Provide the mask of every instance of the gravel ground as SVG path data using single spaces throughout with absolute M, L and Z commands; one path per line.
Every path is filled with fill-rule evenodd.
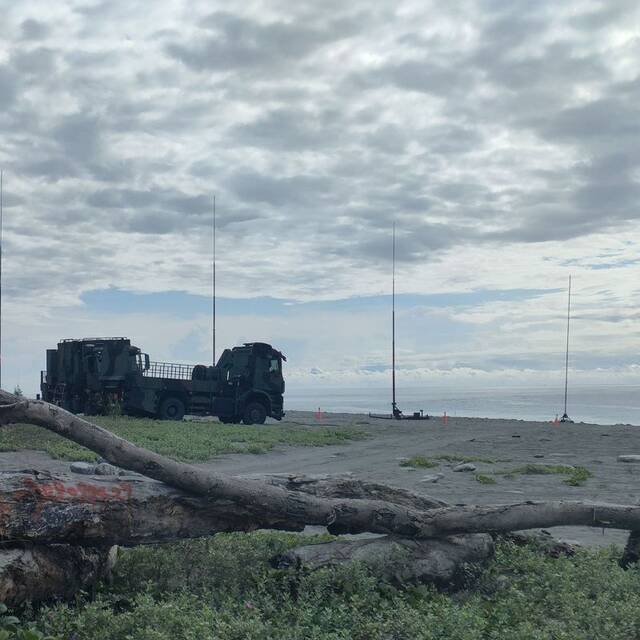
M 640 454 L 640 427 L 625 425 L 555 424 L 499 419 L 449 418 L 446 425 L 440 417 L 428 421 L 404 422 L 374 419 L 359 414 L 324 414 L 319 420 L 313 412 L 292 411 L 287 413 L 287 422 L 306 425 L 311 429 L 320 426 L 353 426 L 370 434 L 366 440 L 324 447 L 283 447 L 261 455 L 234 454 L 222 456 L 198 466 L 235 474 L 288 472 L 313 474 L 322 473 L 333 474 L 349 472 L 361 477 L 435 496 L 454 504 L 489 504 L 536 500 L 580 499 L 632 504 L 636 504 L 640 477 L 640 464 L 617 463 L 617 455 L 631 453 Z M 399 466 L 402 460 L 415 455 L 434 456 L 446 454 L 492 459 L 495 463 L 475 462 L 477 473 L 489 474 L 530 463 L 577 465 L 585 466 L 593 475 L 583 486 L 574 487 L 564 484 L 560 475 L 519 475 L 512 478 L 496 475 L 496 484 L 484 485 L 476 481 L 474 472 L 454 472 L 452 463 L 442 462 L 436 469 L 414 469 Z M 40 451 L 0 453 L 0 471 L 10 469 L 46 469 L 68 472 L 68 462 L 53 460 Z M 554 535 L 589 545 L 625 544 L 626 532 L 574 527 L 551 529 Z M 425 480 L 425 476 L 442 475 L 436 484 Z

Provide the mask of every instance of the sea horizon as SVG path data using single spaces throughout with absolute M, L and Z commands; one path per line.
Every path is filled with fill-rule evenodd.
M 464 417 L 526 420 L 531 421 L 551 421 L 562 416 L 564 409 L 564 389 L 545 387 L 488 387 L 464 389 L 453 389 L 444 387 L 405 385 L 397 390 L 397 405 L 406 414 L 422 410 L 432 416 Z M 612 385 L 591 384 L 575 386 L 569 389 L 567 407 L 568 416 L 577 423 L 640 425 L 640 385 Z M 347 413 L 391 413 L 391 390 L 378 385 L 346 387 L 320 386 L 314 389 L 307 386 L 300 387 L 293 384 L 288 386 L 285 396 L 285 410 L 308 410 Z

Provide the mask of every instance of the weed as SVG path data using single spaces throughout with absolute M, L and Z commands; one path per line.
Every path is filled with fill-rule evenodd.
M 418 455 L 402 461 L 400 464 L 401 467 L 424 468 L 432 468 L 436 467 L 440 464 L 429 458 L 422 456 Z
M 433 468 L 438 466 L 442 462 L 457 463 L 471 463 L 476 462 L 490 464 L 500 461 L 505 462 L 509 460 L 497 460 L 473 456 L 469 456 L 454 454 L 438 454 L 431 457 L 427 457 L 419 455 L 410 458 L 401 462 L 400 466 L 404 467 L 425 468 Z
M 571 486 L 582 486 L 593 474 L 586 468 L 582 466 L 576 466 L 570 474 L 569 477 L 563 480 L 564 483 Z
M 502 475 L 506 478 L 512 479 L 518 475 L 564 475 L 569 476 L 563 482 L 571 486 L 581 486 L 593 475 L 588 469 L 582 466 L 556 465 L 531 463 L 508 470 L 497 471 L 493 473 L 496 475 Z
M 477 473 L 474 477 L 477 482 L 481 484 L 490 485 L 496 484 L 496 480 L 492 477 L 488 475 Z
M 476 462 L 489 464 L 493 464 L 498 461 L 494 459 L 485 458 L 474 456 L 468 456 L 456 454 L 439 454 L 434 457 L 435 459 L 452 463 L 471 463 Z

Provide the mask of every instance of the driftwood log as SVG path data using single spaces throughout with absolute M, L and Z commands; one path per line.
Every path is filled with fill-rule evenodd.
M 468 534 L 428 540 L 407 539 L 390 536 L 353 540 L 339 540 L 299 547 L 273 559 L 273 564 L 278 568 L 293 568 L 316 569 L 354 561 L 362 563 L 386 579 L 398 585 L 428 582 L 445 589 L 455 588 L 463 584 L 466 576 L 462 568 L 469 564 L 480 564 L 493 556 L 494 546 L 492 537 L 487 534 Z
M 385 535 L 375 541 L 340 541 L 314 550 L 303 548 L 280 560 L 285 566 L 322 566 L 341 559 L 358 558 L 372 565 L 375 558 L 387 559 L 403 550 L 409 568 L 393 568 L 394 575 L 415 579 L 434 579 L 430 568 L 439 563 L 433 559 L 448 554 L 456 568 L 461 562 L 486 560 L 492 549 L 488 536 L 473 535 L 564 525 L 583 525 L 640 531 L 640 507 L 568 501 L 522 503 L 505 505 L 452 507 L 427 497 L 373 483 L 365 483 L 354 480 L 318 480 L 290 477 L 236 477 L 204 470 L 178 462 L 142 448 L 56 406 L 41 401 L 19 398 L 0 390 L 0 424 L 27 423 L 41 426 L 91 449 L 116 466 L 164 483 L 149 483 L 138 478 L 93 479 L 82 488 L 76 482 L 34 473 L 30 479 L 16 475 L 7 479 L 7 490 L 0 503 L 0 534 L 5 541 L 72 541 L 76 545 L 140 544 L 225 531 L 245 531 L 260 528 L 300 531 L 310 525 L 326 527 L 331 534 L 366 533 Z M 25 489 L 25 480 L 33 484 Z
M 0 472 L 0 540 L 36 543 L 63 543 L 107 546 L 114 544 L 125 546 L 173 541 L 178 539 L 206 536 L 221 532 L 248 531 L 262 528 L 252 515 L 226 501 L 196 496 L 138 475 L 125 477 L 68 475 L 34 471 Z M 441 501 L 404 490 L 358 480 L 349 475 L 335 477 L 284 475 L 253 476 L 252 481 L 271 486 L 287 487 L 288 491 L 325 498 L 368 499 L 375 496 L 392 504 L 424 509 L 443 506 Z
M 0 545 L 0 601 L 11 607 L 18 606 L 26 602 L 39 602 L 53 599 L 71 599 L 81 590 L 90 590 L 98 581 L 109 577 L 115 558 L 116 547 L 96 548 L 63 544 L 39 545 L 14 545 L 8 546 Z
M 34 601 L 72 595 L 79 589 L 85 589 L 108 572 L 111 566 L 108 552 L 112 544 L 124 546 L 172 541 L 177 539 L 199 537 L 227 531 L 249 531 L 257 528 L 253 518 L 231 508 L 229 503 L 192 495 L 138 475 L 125 477 L 105 476 L 83 476 L 30 471 L 0 473 L 0 539 L 13 541 L 0 550 L 0 600 L 12 605 L 21 603 L 27 596 Z M 323 545 L 309 545 L 293 551 L 289 559 L 279 558 L 276 566 L 312 569 L 353 560 L 361 561 L 386 578 L 399 582 L 429 582 L 448 587 L 458 583 L 461 565 L 468 562 L 482 563 L 493 555 L 492 538 L 485 534 L 470 534 L 450 538 L 418 540 L 380 536 L 363 540 L 341 540 Z M 426 509 L 443 506 L 442 501 L 380 484 L 363 482 L 351 476 L 306 476 L 284 475 L 254 476 L 251 480 L 321 497 L 368 499 L 373 497 L 408 507 Z
M 289 489 L 285 486 L 207 471 L 173 460 L 135 445 L 84 419 L 43 401 L 18 398 L 4 391 L 0 391 L 0 424 L 28 423 L 44 427 L 92 450 L 116 466 L 136 472 L 192 494 L 227 503 L 229 509 L 253 519 L 257 528 L 270 528 L 300 531 L 309 525 L 326 526 L 331 534 L 364 533 L 392 534 L 413 538 L 432 538 L 464 533 L 495 532 L 558 526 L 586 526 L 640 530 L 640 506 L 572 501 L 529 501 L 515 504 L 486 506 L 440 507 L 426 510 L 378 499 L 327 498 Z

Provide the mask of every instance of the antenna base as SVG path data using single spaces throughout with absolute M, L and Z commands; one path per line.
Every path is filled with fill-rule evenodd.
M 574 422 L 565 412 L 560 419 L 561 424 L 562 423 L 571 423 L 573 424 Z

